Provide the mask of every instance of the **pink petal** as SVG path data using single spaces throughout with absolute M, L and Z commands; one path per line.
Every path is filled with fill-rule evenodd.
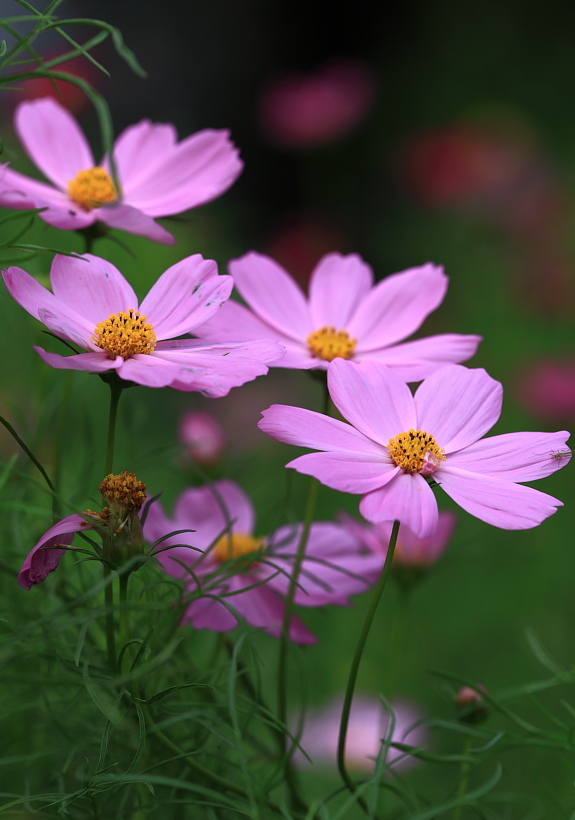
M 433 492 L 423 477 L 416 473 L 412 474 L 400 472 L 393 481 L 389 482 L 386 486 L 367 495 L 361 500 L 359 509 L 361 513 L 367 520 L 375 522 L 397 520 L 409 527 L 419 538 L 428 538 L 435 533 L 438 522 L 438 508 Z
M 157 340 L 170 339 L 188 333 L 198 325 L 204 323 L 214 315 L 228 298 L 233 288 L 233 279 L 229 276 L 218 276 L 217 265 L 213 260 L 205 260 L 199 253 L 186 258 L 167 269 L 155 283 L 141 304 L 141 311 L 153 324 Z
M 176 130 L 172 124 L 153 124 L 148 120 L 144 120 L 127 128 L 118 137 L 114 146 L 114 156 L 123 195 L 131 204 L 131 195 L 137 187 L 156 174 L 158 167 L 163 163 L 168 152 L 172 150 L 177 138 Z M 100 164 L 110 172 L 109 160 L 106 156 Z
M 301 473 L 314 476 L 327 486 L 342 492 L 361 494 L 370 492 L 384 485 L 396 476 L 400 468 L 395 466 L 390 460 L 378 462 L 371 454 L 344 452 L 309 453 L 291 461 L 285 466 L 295 469 Z
M 170 386 L 179 378 L 182 373 L 181 367 L 174 363 L 166 360 L 162 357 L 153 354 L 137 354 L 121 362 L 117 367 L 117 373 L 121 378 L 147 387 L 158 388 Z
M 161 163 L 155 164 L 153 172 L 136 181 L 136 174 L 130 179 L 129 194 L 124 194 L 128 202 L 153 217 L 168 216 L 211 201 L 229 188 L 237 178 L 243 168 L 243 164 L 234 145 L 230 140 L 228 131 L 206 129 L 191 136 L 164 152 Z M 144 153 L 140 162 L 144 165 L 147 159 Z
M 21 103 L 16 109 L 14 123 L 16 131 L 29 156 L 44 175 L 62 189 L 66 190 L 68 184 L 80 170 L 91 168 L 95 165 L 91 150 L 84 135 L 72 115 L 62 106 L 52 98 L 43 98 Z
M 454 334 L 442 334 L 436 336 L 428 337 L 375 350 L 364 351 L 359 344 L 354 353 L 354 361 L 360 362 L 365 360 L 378 361 L 392 368 L 395 374 L 405 382 L 416 382 L 427 378 L 438 369 L 451 362 L 456 363 L 467 360 L 474 355 L 482 338 L 478 336 Z
M 38 346 L 34 346 L 34 350 L 38 353 L 44 362 L 57 369 L 65 369 L 80 370 L 97 373 L 118 368 L 123 360 L 119 356 L 114 360 L 110 359 L 104 351 L 100 353 L 95 352 L 91 352 L 67 356 L 49 352 Z
M 57 308 L 57 312 L 43 308 L 39 309 L 38 313 L 38 317 L 43 324 L 54 334 L 75 344 L 86 350 L 98 353 L 98 349 L 92 342 L 94 327 L 81 316 L 71 309 L 66 310 L 66 306 L 56 302 Z
M 52 265 L 50 277 L 53 291 L 60 303 L 66 305 L 92 324 L 92 333 L 98 323 L 105 320 L 112 314 L 138 308 L 138 299 L 133 289 L 117 268 L 107 260 L 86 253 L 81 259 L 56 254 Z
M 425 380 L 418 389 L 415 395 L 418 420 L 417 426 L 435 437 L 437 444 L 444 449 L 446 454 L 455 452 L 476 442 L 493 426 L 500 416 L 503 393 L 502 385 L 493 379 L 482 369 L 471 370 L 459 365 L 447 365 Z
M 568 431 L 553 433 L 519 432 L 485 438 L 466 448 L 449 456 L 448 466 L 475 473 L 487 475 L 495 475 L 500 478 L 516 482 L 532 481 L 549 475 L 565 465 L 571 459 L 571 453 L 567 450 Z M 566 455 L 556 456 L 558 452 Z
M 7 169 L 0 184 L 0 206 L 16 209 L 48 208 L 38 215 L 47 223 L 64 230 L 73 230 L 80 229 L 94 223 L 96 219 L 95 212 L 84 211 L 71 201 L 67 195 L 56 188 L 29 178 Z
M 356 253 L 345 256 L 338 253 L 329 253 L 321 259 L 311 275 L 309 291 L 311 323 L 316 330 L 324 326 L 335 326 L 337 330 L 347 329 L 350 319 L 357 307 L 366 296 L 373 284 L 373 271 Z
M 66 517 L 50 528 L 40 539 L 27 556 L 18 576 L 18 584 L 28 591 L 34 585 L 43 582 L 48 574 L 56 569 L 65 552 L 65 549 L 55 549 L 54 547 L 61 544 L 67 546 L 71 545 L 75 533 L 80 531 L 93 529 L 80 514 L 74 514 Z
M 427 316 L 441 304 L 448 286 L 448 280 L 441 267 L 428 263 L 422 266 L 389 276 L 376 285 L 361 303 L 351 320 L 347 329 L 350 335 L 358 339 L 358 345 L 363 351 L 387 346 L 407 337 L 419 328 Z
M 416 411 L 413 397 L 408 387 L 398 376 L 385 366 L 375 362 L 365 362 L 358 364 L 342 359 L 335 359 L 330 365 L 328 371 L 328 386 L 331 398 L 342 415 L 359 431 L 384 447 L 392 437 L 415 426 L 416 420 Z
M 439 513 L 438 524 L 435 534 L 428 538 L 419 538 L 405 525 L 400 528 L 396 554 L 402 566 L 429 567 L 439 558 L 446 548 L 453 534 L 457 521 L 457 517 L 452 511 L 443 511 Z M 392 525 L 390 521 L 387 525 L 389 528 L 388 543 Z
M 376 462 L 391 463 L 386 449 L 369 439 L 350 425 L 322 414 L 301 408 L 282 405 L 273 405 L 262 413 L 263 419 L 257 424 L 262 431 L 282 442 L 299 446 L 328 451 L 342 451 L 354 456 L 363 454 Z
M 269 257 L 254 252 L 250 252 L 241 258 L 233 260 L 229 263 L 229 270 L 233 277 L 237 288 L 242 297 L 259 318 L 269 325 L 271 330 L 277 331 L 294 341 L 304 343 L 310 333 L 316 329 L 312 326 L 306 301 L 302 291 L 291 277 L 279 264 Z
M 455 502 L 472 515 L 487 523 L 504 529 L 517 530 L 535 527 L 555 512 L 557 507 L 563 506 L 562 502 L 546 494 L 531 488 L 489 476 L 476 474 L 447 466 L 441 469 L 441 475 L 437 474 L 437 478 L 443 489 Z
M 207 549 L 215 539 L 220 537 L 232 521 L 231 531 L 250 536 L 254 532 L 255 514 L 250 499 L 238 485 L 228 480 L 216 481 L 212 486 L 187 489 L 181 493 L 175 504 L 174 513 L 176 528 L 193 527 L 197 532 L 194 536 L 194 544 L 202 549 Z
M 106 205 L 97 209 L 97 218 L 112 228 L 117 228 L 138 236 L 144 236 L 159 243 L 171 245 L 175 243 L 175 239 L 172 234 L 156 222 L 153 218 L 137 208 L 125 202 L 117 204 Z

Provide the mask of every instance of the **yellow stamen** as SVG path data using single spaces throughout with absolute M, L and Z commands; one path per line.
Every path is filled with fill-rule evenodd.
M 263 542 L 262 538 L 257 539 L 250 535 L 235 533 L 222 535 L 213 548 L 213 556 L 220 562 L 257 552 L 261 547 Z
M 411 429 L 401 433 L 389 440 L 387 447 L 390 456 L 396 464 L 407 472 L 412 473 L 418 472 L 424 475 L 430 475 L 436 471 L 445 457 L 443 449 L 438 446 L 433 436 L 424 431 Z
M 350 339 L 349 334 L 344 330 L 336 331 L 335 326 L 324 326 L 308 336 L 307 341 L 308 347 L 312 355 L 326 361 L 330 362 L 337 358 L 350 359 L 354 351 L 357 339 Z
M 97 324 L 91 342 L 108 353 L 111 358 L 118 356 L 128 358 L 136 354 L 150 354 L 155 348 L 157 340 L 152 324 L 145 321 L 147 316 L 141 316 L 139 312 L 131 308 L 126 312 L 121 312 L 117 314 L 111 314 L 108 319 Z
M 138 480 L 134 474 L 126 471 L 118 475 L 110 474 L 100 483 L 99 490 L 104 499 L 109 503 L 113 511 L 124 514 L 138 512 L 146 499 L 146 487 L 144 483 Z
M 111 177 L 103 167 L 93 167 L 78 172 L 74 178 L 68 183 L 68 193 L 71 199 L 82 208 L 88 211 L 100 207 L 106 203 L 116 201 L 117 193 Z

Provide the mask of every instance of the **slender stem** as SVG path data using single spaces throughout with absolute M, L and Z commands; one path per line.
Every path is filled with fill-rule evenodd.
M 342 778 L 349 791 L 354 792 L 356 788 L 347 771 L 345 764 L 345 749 L 350 713 L 357 676 L 362 656 L 376 611 L 390 573 L 399 529 L 400 521 L 395 521 L 393 526 L 384 566 L 369 607 L 358 641 L 350 668 L 341 716 L 337 758 L 339 771 Z M 363 800 L 359 799 L 358 801 L 364 810 L 368 810 Z
M 401 666 L 402 654 L 405 643 L 405 636 L 408 606 L 410 595 L 410 588 L 400 583 L 399 588 L 399 598 L 394 616 L 391 638 L 391 645 L 390 649 L 388 671 L 388 679 L 385 694 L 387 699 L 391 700 L 394 695 Z
M 105 623 L 105 628 L 109 667 L 111 672 L 115 672 L 117 663 L 116 656 L 115 633 L 114 614 L 113 609 L 114 605 L 113 594 L 113 587 L 111 577 L 111 569 L 105 564 L 103 564 L 104 580 L 108 582 L 105 587 L 105 602 L 106 606 Z
M 129 641 L 128 624 L 128 612 L 127 605 L 128 601 L 127 592 L 130 574 L 129 572 L 119 574 L 119 594 L 120 608 L 119 612 L 120 622 L 120 643 L 123 648 Z
M 109 383 L 110 389 L 110 404 L 108 426 L 108 430 L 105 467 L 104 475 L 107 476 L 112 472 L 113 464 L 116 423 L 117 413 L 119 401 L 123 390 L 123 384 L 114 381 Z
M 469 780 L 469 768 L 470 764 L 465 760 L 462 760 L 460 766 L 460 780 L 457 795 L 457 799 L 462 801 L 466 794 Z M 471 735 L 466 735 L 463 747 L 462 753 L 464 757 L 467 757 L 469 753 L 471 745 Z M 462 802 L 454 808 L 453 820 L 460 820 L 463 810 L 463 802 Z

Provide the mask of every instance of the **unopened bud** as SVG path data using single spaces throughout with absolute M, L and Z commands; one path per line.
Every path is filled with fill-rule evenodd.
M 118 475 L 109 474 L 101 483 L 99 489 L 102 496 L 109 505 L 98 514 L 90 514 L 93 520 L 97 518 L 106 531 L 104 535 L 105 557 L 115 566 L 120 566 L 133 555 L 143 553 L 145 544 L 139 512 L 146 499 L 146 488 L 144 483 L 138 480 L 134 474 L 125 471 Z
M 210 415 L 201 411 L 188 411 L 181 418 L 179 426 L 179 438 L 188 455 L 199 465 L 208 467 L 212 466 L 221 458 L 226 442 L 224 431 L 218 422 Z
M 482 696 L 481 692 L 488 694 L 488 690 L 480 684 L 478 687 L 479 691 L 468 686 L 461 687 L 454 699 L 461 712 L 458 716 L 463 722 L 472 723 L 479 723 L 484 721 L 488 715 L 488 705 Z

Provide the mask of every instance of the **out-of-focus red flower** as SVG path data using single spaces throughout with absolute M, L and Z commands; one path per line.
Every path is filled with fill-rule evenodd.
M 259 103 L 259 118 L 264 130 L 272 141 L 284 147 L 301 148 L 317 146 L 337 141 L 355 130 L 365 118 L 372 105 L 375 95 L 375 80 L 369 66 L 351 61 L 335 61 L 326 64 L 313 74 L 287 74 L 275 80 L 263 91 Z
M 58 100 L 62 105 L 75 114 L 80 113 L 91 104 L 89 99 L 83 91 L 74 84 L 60 80 L 38 77 L 29 80 L 19 81 L 18 86 L 22 90 L 9 96 L 14 106 L 24 100 L 30 100 L 42 97 L 52 97 Z M 103 74 L 84 57 L 76 57 L 55 66 L 53 70 L 70 74 L 87 82 L 92 86 L 97 87 Z M 58 53 L 54 52 L 43 56 L 45 61 L 49 61 L 58 57 Z
M 550 421 L 567 420 L 575 416 L 575 359 L 561 361 L 549 358 L 536 361 L 518 377 L 517 394 L 524 407 L 532 413 Z
M 179 425 L 179 439 L 188 455 L 198 464 L 202 466 L 212 466 L 220 459 L 226 444 L 226 438 L 222 427 L 212 416 L 205 412 L 189 410 L 182 415 Z

